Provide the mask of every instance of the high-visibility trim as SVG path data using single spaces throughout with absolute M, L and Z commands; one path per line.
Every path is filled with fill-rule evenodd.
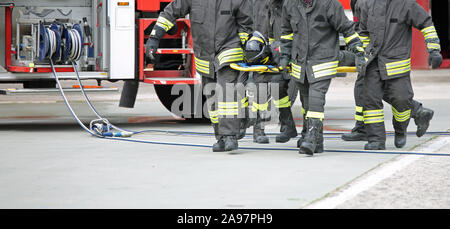
M 364 124 L 382 123 L 384 122 L 384 116 L 376 116 L 378 117 L 364 118 Z
M 380 115 L 384 116 L 384 110 L 382 109 L 378 109 L 380 110 L 371 110 L 363 111 L 364 117 L 380 116 Z
M 281 39 L 288 40 L 293 40 L 293 33 L 290 34 L 281 36 Z
M 242 32 L 237 34 L 239 35 L 242 45 L 243 44 L 248 40 L 249 34 L 244 32 Z
M 355 120 L 358 121 L 362 121 L 360 122 L 364 121 L 364 117 L 360 115 L 356 115 L 355 113 Z
M 432 49 L 441 50 L 441 45 L 437 43 L 427 43 L 427 49 L 434 50 Z
M 363 107 L 359 106 L 356 106 L 355 109 L 356 112 L 363 113 Z
M 303 116 L 306 114 L 306 110 L 302 107 L 301 108 L 301 112 Z
M 284 108 L 291 107 L 291 102 L 289 98 L 289 96 L 285 96 L 285 97 L 279 100 L 273 100 L 275 107 L 280 108 Z
M 300 79 L 301 73 L 301 69 L 303 68 L 299 65 L 297 65 L 293 63 L 291 63 L 291 66 L 292 70 L 290 74 L 292 75 L 290 76 L 296 77 L 294 78 Z
M 267 102 L 263 104 L 258 104 L 254 102 L 252 104 L 252 110 L 253 112 L 260 111 L 266 111 L 268 108 L 269 103 Z
M 260 42 L 264 44 L 266 42 L 264 40 L 259 37 L 255 36 L 252 36 L 249 41 L 255 40 Z
M 308 111 L 306 115 L 307 118 L 315 118 L 323 120 L 325 116 L 323 112 L 318 112 Z
M 247 105 L 249 105 L 248 98 L 246 97 L 242 99 L 241 102 L 241 108 L 245 108 L 249 106 Z
M 238 106 L 238 102 L 219 102 L 218 105 L 219 109 L 232 109 L 236 108 L 237 110 Z
M 238 109 L 219 109 L 219 116 L 233 116 L 238 115 Z
M 394 118 L 397 122 L 404 122 L 409 120 L 411 116 L 411 109 L 407 110 L 403 112 L 399 112 L 393 107 L 392 106 L 392 110 Z
M 360 39 L 363 44 L 363 48 L 366 48 L 370 43 L 370 38 L 368 37 L 363 36 L 359 36 Z
M 174 24 L 167 19 L 161 16 L 159 17 L 158 18 L 156 24 L 157 25 L 164 29 L 166 32 L 170 30 L 174 25 Z
M 208 111 L 209 113 L 211 123 L 214 123 L 215 124 L 219 122 L 218 116 L 219 114 L 219 110 L 216 110 L 212 111 Z
M 221 53 L 218 57 L 219 63 L 221 65 L 225 63 L 236 62 L 245 60 L 244 59 L 244 53 L 242 48 L 235 48 L 227 50 L 226 50 Z
M 390 76 L 401 74 L 411 71 L 411 58 L 410 58 L 406 60 L 405 60 L 388 63 L 386 65 L 387 75 Z
M 273 38 L 269 38 L 269 44 L 273 44 L 271 43 L 275 42 L 275 39 Z
M 434 26 L 431 26 L 427 27 L 421 30 L 422 33 L 425 38 L 425 40 L 429 39 L 438 38 L 438 35 Z
M 354 34 L 348 37 L 345 37 L 344 39 L 346 44 L 347 44 L 352 40 L 356 38 L 359 38 L 359 35 L 356 33 L 354 33 Z
M 195 58 L 195 62 L 196 70 L 201 73 L 208 74 L 210 74 L 210 62 L 208 61 L 202 60 L 196 57 Z
M 333 75 L 337 74 L 338 65 L 339 61 L 331 61 L 333 62 L 329 62 L 316 65 L 312 66 L 313 72 L 315 78 L 318 78 L 326 76 Z

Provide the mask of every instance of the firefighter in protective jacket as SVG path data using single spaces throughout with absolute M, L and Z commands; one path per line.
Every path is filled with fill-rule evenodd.
M 363 108 L 364 90 L 364 78 L 362 75 L 358 75 L 354 88 L 354 97 L 356 105 L 355 110 L 355 119 L 356 121 L 355 126 L 350 133 L 343 134 L 342 139 L 346 141 L 367 141 L 367 136 L 364 124 Z M 423 136 L 428 128 L 429 124 L 434 112 L 431 109 L 423 107 L 421 103 L 415 100 L 412 100 L 413 108 L 411 112 L 411 118 L 413 118 L 417 127 L 416 135 L 419 137 Z M 359 24 L 360 10 L 361 6 L 365 0 L 351 0 L 351 8 L 354 16 L 354 20 L 356 25 L 358 31 Z M 399 137 L 395 143 L 396 147 L 402 148 L 406 142 L 402 140 Z M 370 42 L 370 37 L 360 37 L 360 38 L 364 44 L 365 49 Z M 386 102 L 390 103 L 388 99 L 390 98 L 386 97 L 382 99 L 386 101 Z
M 300 146 L 299 153 L 304 153 L 310 155 L 323 151 L 323 127 L 325 96 L 332 79 L 336 76 L 339 62 L 339 33 L 343 34 L 349 50 L 356 54 L 356 66 L 359 71 L 363 72 L 365 64 L 363 45 L 354 29 L 354 24 L 346 16 L 341 3 L 337 0 L 285 0 L 283 7 L 283 17 L 281 31 L 281 53 L 280 68 L 286 69 L 291 61 L 291 77 L 296 81 L 300 91 L 302 103 L 306 113 L 306 118 L 307 132 Z
M 229 151 L 237 149 L 238 145 L 236 137 L 239 133 L 239 121 L 237 117 L 241 101 L 236 94 L 236 84 L 239 72 L 230 68 L 229 64 L 236 62 L 242 62 L 244 58 L 242 46 L 252 31 L 252 16 L 250 0 L 228 0 L 216 1 L 194 0 L 175 0 L 168 4 L 158 18 L 156 23 L 146 44 L 147 54 L 149 56 L 155 55 L 160 39 L 176 24 L 176 19 L 184 17 L 189 14 L 191 25 L 191 30 L 193 38 L 196 70 L 202 77 L 202 84 L 217 83 L 216 97 L 220 99 L 215 103 L 211 103 L 211 99 L 208 99 L 208 105 L 209 115 L 215 129 L 216 137 L 218 141 L 213 147 L 213 151 Z M 207 98 L 212 95 L 206 95 Z
M 438 68 L 442 62 L 442 57 L 440 53 L 440 42 L 431 17 L 415 0 L 367 0 L 361 2 L 359 24 L 360 35 L 369 38 L 370 42 L 366 50 L 366 57 L 368 61 L 367 71 L 364 77 L 364 99 L 363 116 L 369 142 L 364 147 L 368 150 L 380 150 L 385 149 L 386 136 L 385 131 L 383 105 L 383 98 L 392 105 L 396 147 L 405 145 L 407 128 L 414 108 L 413 101 L 413 91 L 410 80 L 411 62 L 412 27 L 419 29 L 424 35 L 429 57 L 429 63 L 432 68 Z M 433 114 L 431 111 L 425 117 L 429 121 Z

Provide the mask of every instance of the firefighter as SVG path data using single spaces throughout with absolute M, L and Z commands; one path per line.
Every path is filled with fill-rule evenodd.
M 358 4 L 360 9 L 359 28 L 361 37 L 371 38 L 366 50 L 366 57 L 368 61 L 367 70 L 364 77 L 364 99 L 363 114 L 365 128 L 367 132 L 368 142 L 365 146 L 365 150 L 381 150 L 385 149 L 386 136 L 385 131 L 383 105 L 382 100 L 384 99 L 390 103 L 392 107 L 395 133 L 395 146 L 405 145 L 407 129 L 410 119 L 414 112 L 413 91 L 410 78 L 411 62 L 412 27 L 419 29 L 424 35 L 429 57 L 429 63 L 432 68 L 438 68 L 442 62 L 442 57 L 440 53 L 440 42 L 431 17 L 416 1 L 406 0 L 379 0 L 373 1 L 367 0 Z M 433 112 L 420 108 L 416 113 L 416 121 L 419 127 L 428 126 L 429 121 L 432 117 Z M 418 135 L 425 133 L 421 131 Z
M 306 127 L 307 131 L 300 145 L 299 153 L 310 155 L 323 151 L 323 127 L 325 96 L 331 83 L 331 79 L 335 77 L 337 73 L 339 54 L 339 33 L 343 34 L 349 50 L 355 54 L 356 58 L 355 60 L 358 71 L 363 72 L 365 64 L 363 45 L 354 29 L 354 24 L 346 16 L 341 3 L 337 0 L 285 0 L 282 13 L 281 41 L 281 50 L 280 69 L 286 70 L 290 62 L 291 72 L 291 77 L 295 80 L 300 91 L 302 106 L 305 110 L 306 118 Z
M 268 82 L 278 85 L 278 93 L 271 94 L 273 100 L 273 104 L 279 111 L 279 118 L 282 129 L 281 133 L 276 136 L 275 141 L 279 143 L 284 143 L 297 136 L 297 132 L 291 109 L 291 100 L 288 94 L 288 90 L 290 78 L 288 74 L 253 73 L 253 81 L 256 85 L 257 90 L 256 97 L 251 107 L 252 111 L 257 112 L 254 134 L 256 133 L 260 136 L 253 136 L 260 140 L 256 142 L 269 142 L 264 136 L 264 130 L 260 118 L 265 112 L 267 115 L 269 106 L 268 97 Z M 255 43 L 261 42 L 260 47 L 266 48 L 257 57 L 263 56 L 265 57 L 271 55 L 271 60 L 278 64 L 279 58 L 279 51 L 277 51 L 280 39 L 282 7 L 284 0 L 253 0 L 254 16 L 254 30 L 260 32 L 261 36 L 254 36 L 250 39 L 255 39 Z M 263 58 L 261 64 L 267 64 L 268 61 Z M 257 46 L 252 50 L 258 50 Z
M 250 0 L 211 1 L 197 0 L 174 0 L 166 6 L 157 21 L 146 44 L 146 52 L 149 57 L 154 56 L 164 34 L 174 26 L 176 19 L 184 17 L 189 14 L 192 34 L 194 42 L 195 64 L 196 70 L 202 77 L 202 84 L 218 82 L 215 92 L 217 99 L 216 103 L 212 98 L 212 94 L 206 94 L 210 118 L 215 130 L 217 142 L 213 146 L 213 151 L 232 151 L 238 148 L 237 136 L 239 132 L 239 123 L 238 114 L 242 95 L 237 95 L 236 84 L 240 73 L 229 67 L 229 63 L 242 62 L 244 58 L 242 46 L 248 38 L 252 31 L 252 16 Z
M 354 127 L 350 133 L 344 134 L 342 135 L 342 139 L 346 141 L 367 141 L 367 136 L 366 131 L 364 127 L 363 106 L 363 89 L 364 79 L 362 75 L 358 75 L 354 88 L 354 97 L 356 105 L 355 114 L 355 120 L 356 122 Z M 419 137 L 423 136 L 428 128 L 430 121 L 433 116 L 434 112 L 430 109 L 424 108 L 420 102 L 414 100 L 412 101 L 413 107 L 411 114 L 411 118 L 415 120 L 417 127 L 416 135 Z M 358 0 L 351 0 L 351 8 L 354 15 L 355 26 L 358 31 L 358 20 L 360 13 L 360 6 L 364 0 L 356 1 Z M 395 143 L 395 147 L 402 148 L 406 143 L 405 139 L 398 138 Z M 364 48 L 366 48 L 370 41 L 370 37 L 360 37 L 364 45 Z M 382 98 L 389 103 L 388 97 Z

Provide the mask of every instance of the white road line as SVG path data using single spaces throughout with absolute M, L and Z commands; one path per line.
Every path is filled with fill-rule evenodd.
M 420 158 L 425 157 L 422 155 L 410 155 L 406 156 L 403 156 L 398 160 L 388 164 L 379 169 L 375 171 L 366 178 L 362 180 L 357 181 L 349 187 L 336 195 L 322 200 L 310 205 L 305 208 L 307 209 L 330 209 L 335 208 L 339 205 L 355 197 L 360 193 L 367 190 L 375 185 L 381 181 L 389 177 L 412 163 Z M 419 151 L 421 152 L 434 152 L 447 145 L 450 144 L 450 137 L 446 137 L 442 138 L 435 140 L 429 145 Z

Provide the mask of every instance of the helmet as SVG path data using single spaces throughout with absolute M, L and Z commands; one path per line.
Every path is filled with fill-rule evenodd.
M 270 49 L 268 43 L 266 39 L 260 32 L 256 31 L 252 34 L 252 37 L 246 42 L 245 47 L 245 59 L 247 63 L 255 65 L 258 64 L 265 64 L 269 61 Z

